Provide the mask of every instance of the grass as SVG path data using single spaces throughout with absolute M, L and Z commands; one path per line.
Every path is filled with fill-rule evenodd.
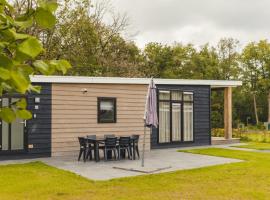
M 270 143 L 270 134 L 269 130 L 268 132 L 266 131 L 262 131 L 264 132 L 250 133 L 242 133 L 240 138 L 242 142 L 243 141 L 250 142 L 255 142 Z
M 259 150 L 270 150 L 270 143 L 253 142 L 252 142 L 249 142 L 249 143 L 242 145 L 234 145 L 233 147 L 241 148 L 245 148 Z
M 270 131 L 262 130 L 247 130 L 233 129 L 233 137 L 242 139 L 241 140 L 241 141 L 248 142 L 262 142 L 264 143 L 269 142 L 270 144 Z M 224 137 L 224 129 L 217 128 L 213 128 L 215 129 L 212 129 L 212 136 L 217 137 Z
M 199 199 L 216 200 L 233 199 L 237 200 L 262 199 L 269 199 L 270 193 L 270 154 L 266 153 L 250 152 L 225 149 L 209 148 L 211 149 L 202 149 L 186 150 L 185 152 L 235 158 L 245 160 L 244 162 L 207 167 L 189 170 L 184 170 L 175 172 L 144 176 L 116 179 L 109 181 L 91 181 L 69 172 L 57 169 L 46 165 L 40 162 L 34 162 L 26 164 L 20 164 L 0 166 L 0 200 L 19 199 L 37 199 L 41 200 L 46 199 L 54 200 L 58 199 L 73 200 L 89 199 L 93 200 L 114 199 L 120 200 L 133 199 L 137 199 L 144 200 L 149 199 L 153 200 L 168 199 Z

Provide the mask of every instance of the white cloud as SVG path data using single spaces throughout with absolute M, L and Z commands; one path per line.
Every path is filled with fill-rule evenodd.
M 182 42 L 186 43 L 191 42 L 197 45 L 208 43 L 216 43 L 222 37 L 233 37 L 239 39 L 241 43 L 245 43 L 249 41 L 270 38 L 270 24 L 269 26 L 270 13 L 268 10 L 270 6 L 270 0 L 237 0 L 114 0 L 113 3 L 116 9 L 122 12 L 127 12 L 130 18 L 133 29 L 139 32 L 134 39 L 141 48 L 148 42 L 159 42 L 169 44 L 176 42 Z

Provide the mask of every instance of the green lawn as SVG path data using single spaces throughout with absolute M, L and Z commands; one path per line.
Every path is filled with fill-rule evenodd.
M 241 151 L 210 148 L 211 149 L 205 149 L 187 150 L 187 152 L 242 159 L 246 161 L 244 162 L 202 168 L 190 170 L 184 170 L 171 173 L 166 173 L 154 175 L 117 179 L 109 181 L 98 181 L 96 182 L 88 180 L 69 172 L 50 167 L 40 162 L 35 162 L 27 164 L 21 164 L 4 166 L 0 166 L 0 200 L 13 199 L 48 199 L 52 200 L 57 199 L 73 200 L 92 199 L 106 200 L 111 199 L 123 200 L 130 199 L 138 199 L 142 200 L 147 199 L 156 200 L 179 199 L 191 199 L 214 200 L 233 199 L 238 200 L 261 199 L 269 199 L 270 193 L 270 154 L 266 153 L 262 153 Z
M 244 145 L 236 145 L 232 147 L 243 148 L 253 149 L 260 150 L 270 150 L 270 143 L 265 143 L 255 142 L 252 142 L 248 143 Z

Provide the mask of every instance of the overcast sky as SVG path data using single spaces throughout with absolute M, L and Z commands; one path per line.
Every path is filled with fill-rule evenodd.
M 270 38 L 270 0 L 113 0 L 114 8 L 122 13 L 126 12 L 130 19 L 131 26 L 130 28 L 133 33 L 137 33 L 133 38 L 137 44 L 141 47 L 150 42 L 159 42 L 169 44 L 174 42 L 193 43 L 198 46 L 208 42 L 214 45 L 221 37 L 230 37 L 237 38 L 242 45 L 250 41 Z

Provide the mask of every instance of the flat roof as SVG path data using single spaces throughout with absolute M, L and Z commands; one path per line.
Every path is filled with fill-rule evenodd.
M 109 84 L 137 84 L 148 85 L 151 79 L 149 78 L 134 78 L 112 77 L 96 77 L 76 76 L 50 76 L 36 75 L 30 77 L 32 83 L 75 83 L 73 84 L 80 83 L 84 83 Z M 242 81 L 232 80 L 207 80 L 185 79 L 166 79 L 154 78 L 154 80 L 155 84 L 170 85 L 208 85 L 212 88 L 237 87 L 242 85 Z

